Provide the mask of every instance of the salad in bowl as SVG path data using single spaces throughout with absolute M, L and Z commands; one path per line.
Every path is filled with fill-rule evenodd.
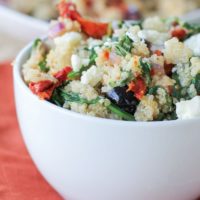
M 19 53 L 14 64 L 14 81 L 16 105 L 19 122 L 24 140 L 31 155 L 39 170 L 47 180 L 59 193 L 64 199 L 75 200 L 161 200 L 192 200 L 200 195 L 200 154 L 199 113 L 200 75 L 199 26 L 186 23 L 174 18 L 164 20 L 157 17 L 150 18 L 140 21 L 95 22 L 82 17 L 76 10 L 74 4 L 62 0 L 58 6 L 60 15 L 59 19 L 53 22 L 47 38 L 43 39 L 38 39 L 31 43 Z
M 104 118 L 135 121 L 156 121 L 182 119 L 200 117 L 200 73 L 200 52 L 190 47 L 195 44 L 194 37 L 199 33 L 200 29 L 198 26 L 182 22 L 179 19 L 173 18 L 163 20 L 158 17 L 148 18 L 142 21 L 123 21 L 110 23 L 96 22 L 84 18 L 77 12 L 75 4 L 68 2 L 62 1 L 58 6 L 60 14 L 58 20 L 53 22 L 48 38 L 44 41 L 37 39 L 33 45 L 30 57 L 27 62 L 23 65 L 22 71 L 24 79 L 32 92 L 41 98 L 49 101 L 63 108 L 84 114 Z

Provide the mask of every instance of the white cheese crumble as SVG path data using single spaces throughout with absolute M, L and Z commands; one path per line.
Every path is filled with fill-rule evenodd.
M 168 26 L 162 21 L 162 19 L 156 16 L 154 17 L 152 17 L 145 19 L 142 25 L 144 29 L 149 30 L 155 30 L 160 32 L 164 32 L 168 30 Z
M 95 86 L 101 81 L 102 77 L 102 73 L 100 69 L 95 66 L 93 66 L 90 68 L 85 72 L 83 72 L 83 74 L 81 78 L 81 83 L 84 84 L 88 84 L 94 87 Z
M 126 35 L 134 42 L 139 42 L 140 40 L 140 38 L 138 36 L 138 32 L 140 31 L 140 27 L 138 26 L 132 26 L 134 27 L 130 27 L 128 31 L 127 30 Z
M 84 59 L 75 54 L 73 54 L 71 58 L 71 63 L 73 70 L 73 71 L 77 72 L 78 70 L 79 72 L 82 66 L 87 66 L 89 63 L 89 59 L 86 58 Z
M 103 43 L 102 40 L 95 39 L 91 38 L 90 37 L 87 41 L 87 43 L 89 47 L 89 49 L 93 49 L 91 48 L 101 45 Z
M 75 72 L 80 70 L 81 68 L 82 63 L 81 62 L 81 58 L 77 55 L 73 54 L 71 58 L 71 62 L 72 66 L 74 72 L 75 70 Z
M 176 112 L 179 120 L 180 119 L 191 119 L 200 117 L 200 96 L 197 96 L 190 100 L 184 101 L 183 101 L 176 103 Z
M 146 40 L 150 42 L 155 45 L 161 45 L 170 38 L 170 34 L 168 33 L 161 33 L 155 30 L 142 30 L 138 32 L 139 39 L 140 38 Z
M 168 64 L 169 63 L 176 64 L 185 63 L 189 62 L 190 57 L 192 57 L 192 50 L 188 48 L 188 47 L 183 44 L 185 43 L 179 42 L 180 41 L 176 38 L 173 38 L 165 42 L 165 48 L 163 52 L 164 52 L 164 56 Z
M 70 32 L 63 35 L 64 36 L 57 37 L 54 39 L 55 45 L 58 46 L 65 46 L 64 44 L 72 43 L 73 44 L 75 43 L 76 44 L 80 42 L 82 38 L 81 34 L 76 32 Z
M 192 50 L 194 55 L 196 56 L 200 56 L 200 34 L 197 34 L 191 37 L 185 41 L 185 45 Z

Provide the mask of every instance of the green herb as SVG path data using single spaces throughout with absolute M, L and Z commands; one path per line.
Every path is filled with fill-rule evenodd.
M 124 21 L 122 20 L 118 22 L 118 28 L 122 29 L 121 28 L 123 27 Z
M 83 65 L 80 70 L 80 71 L 75 72 L 73 71 L 69 73 L 67 77 L 69 77 L 67 78 L 71 80 L 79 78 L 81 76 L 82 72 L 87 70 L 91 67 L 89 65 L 84 67 Z
M 155 86 L 151 88 L 150 88 L 148 93 L 151 95 L 154 95 L 155 97 L 158 101 L 159 103 L 160 94 L 158 93 L 158 89 L 162 90 L 165 93 L 163 93 L 166 100 L 166 102 L 163 106 L 163 104 L 159 105 L 161 106 L 161 111 L 164 113 L 168 113 L 172 111 L 173 102 L 172 98 L 169 94 L 168 92 L 164 87 L 160 86 Z
M 172 75 L 172 80 L 173 78 L 176 82 L 177 83 L 173 86 L 172 91 L 172 97 L 176 98 L 179 102 L 183 97 L 185 100 L 189 100 L 190 98 L 188 94 L 188 87 L 190 86 L 184 87 L 182 87 L 179 79 L 179 74 L 178 76 L 177 72 L 174 72 Z
M 150 88 L 148 92 L 148 94 L 152 95 L 156 95 L 157 94 L 157 90 L 162 87 L 160 86 L 155 86 L 151 88 Z
M 32 50 L 37 48 L 40 43 L 42 42 L 41 39 L 37 38 L 33 43 Z
M 200 25 L 198 24 L 191 24 L 187 22 L 186 21 L 183 25 L 182 24 L 183 28 L 187 29 L 189 32 L 187 36 L 187 38 L 200 32 Z
M 62 107 L 63 106 L 65 102 L 64 98 L 60 95 L 60 88 L 56 88 L 53 93 L 50 101 L 53 103 L 54 103 L 59 106 Z
M 82 74 L 82 72 L 87 70 L 93 65 L 95 65 L 95 59 L 97 58 L 97 54 L 94 49 L 94 47 L 90 52 L 89 60 L 90 58 L 90 60 L 88 65 L 86 66 L 82 66 L 80 70 L 77 72 L 73 71 L 68 74 L 68 79 L 72 79 L 71 80 L 79 78 Z
M 113 113 L 117 115 L 121 118 L 128 121 L 135 121 L 135 120 L 134 116 L 122 110 L 117 106 L 111 103 L 107 108 Z
M 60 91 L 60 95 L 63 97 L 66 102 L 75 102 L 81 104 L 86 104 L 90 105 L 93 104 L 97 104 L 99 102 L 100 98 L 101 97 L 97 97 L 97 98 L 92 100 L 88 100 L 85 98 L 80 97 L 80 95 L 76 93 L 70 92 L 66 92 L 65 90 L 61 89 Z
M 174 110 L 170 113 L 167 114 L 165 118 L 168 120 L 177 120 L 178 118 L 177 114 L 176 113 L 175 107 L 174 106 Z
M 180 86 L 181 84 L 180 83 L 179 76 L 177 72 L 174 72 L 172 75 L 172 80 L 173 78 L 176 82 L 176 84 Z
M 183 27 L 189 30 L 195 32 L 193 31 L 197 32 L 200 32 L 200 25 L 198 24 L 191 24 L 187 22 L 186 21 L 183 25 Z
M 94 65 L 96 62 L 95 61 L 98 55 L 97 54 L 95 50 L 94 49 L 93 47 L 91 51 L 90 52 L 89 60 L 90 58 L 89 66 Z
M 118 44 L 115 46 L 115 50 L 117 54 L 118 55 L 126 57 L 124 56 L 126 56 L 128 52 L 121 46 Z
M 159 113 L 158 117 L 157 117 L 156 121 L 171 120 L 176 120 L 178 118 L 176 112 L 175 107 L 174 107 L 172 112 L 166 113 L 168 114 L 164 113 Z
M 65 101 L 66 102 L 74 102 L 80 104 L 86 104 L 88 105 L 97 104 L 101 98 L 102 97 L 97 97 L 97 98 L 92 100 L 88 100 L 85 98 L 80 97 L 80 95 L 76 93 L 70 92 L 65 91 L 63 88 L 59 87 L 60 88 L 55 89 L 51 98 L 51 102 L 55 103 L 57 105 L 62 107 Z M 115 105 L 111 103 L 107 108 L 112 112 L 120 117 L 125 120 L 131 121 L 135 121 L 135 120 L 134 116 L 122 110 L 118 107 Z
M 124 86 L 131 82 L 134 78 L 132 72 L 133 71 L 126 71 L 126 72 L 128 75 L 129 76 L 125 79 L 121 81 L 120 86 Z M 122 72 L 123 72 L 123 71 L 122 70 Z
M 197 74 L 195 78 L 195 79 L 194 83 L 195 81 L 194 85 L 195 83 L 195 87 L 196 89 L 198 94 L 200 94 L 200 74 Z
M 160 112 L 157 117 L 156 120 L 157 121 L 163 121 L 165 118 L 165 114 Z
M 143 75 L 145 79 L 147 85 L 149 85 L 151 82 L 151 65 L 148 63 L 143 61 L 141 57 L 140 60 L 140 64 L 142 68 L 143 72 Z
M 38 64 L 40 68 L 41 71 L 47 73 L 50 69 L 51 68 L 47 67 L 47 62 L 44 60 L 42 61 Z
M 73 71 L 71 72 L 67 75 L 68 79 L 72 79 L 72 80 L 77 78 L 81 76 L 82 71 L 75 72 Z
M 116 53 L 121 56 L 125 56 L 129 53 L 131 53 L 133 46 L 133 42 L 126 34 L 118 43 L 115 47 Z

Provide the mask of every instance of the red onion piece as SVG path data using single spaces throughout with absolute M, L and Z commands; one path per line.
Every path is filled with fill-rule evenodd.
M 56 24 L 51 27 L 49 31 L 49 36 L 50 38 L 54 38 L 62 34 L 65 30 L 65 24 L 61 22 L 60 22 Z
M 112 52 L 110 54 L 110 61 L 114 64 L 119 64 L 121 61 L 120 55 L 119 57 L 116 53 Z
M 158 65 L 159 64 L 154 64 L 151 71 L 152 75 L 165 75 L 165 71 L 164 66 Z

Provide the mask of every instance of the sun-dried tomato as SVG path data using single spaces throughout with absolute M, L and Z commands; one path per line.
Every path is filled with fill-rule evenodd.
M 128 89 L 127 92 L 130 91 L 132 91 L 137 99 L 140 100 L 142 99 L 146 92 L 147 88 L 146 84 L 143 78 L 142 77 L 138 77 L 128 85 Z

